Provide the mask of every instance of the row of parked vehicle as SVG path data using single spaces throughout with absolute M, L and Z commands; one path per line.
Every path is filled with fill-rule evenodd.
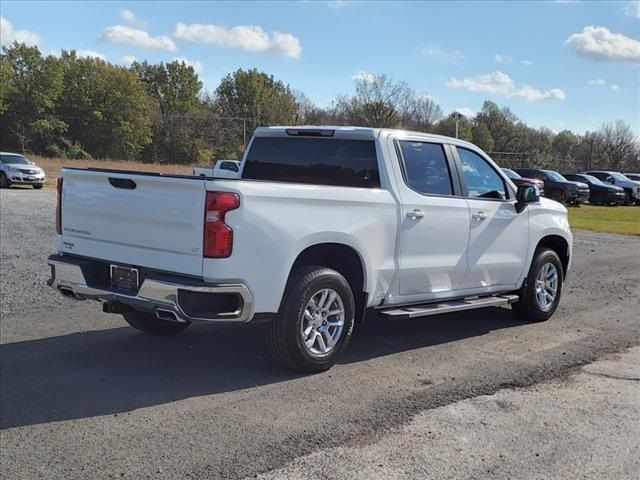
M 538 187 L 541 195 L 563 203 L 576 204 L 586 203 L 608 205 L 640 205 L 640 173 L 623 173 L 611 171 L 588 171 L 580 173 L 562 174 L 552 170 L 526 168 L 510 169 L 504 168 L 503 170 L 510 179 L 517 185 L 534 185 Z

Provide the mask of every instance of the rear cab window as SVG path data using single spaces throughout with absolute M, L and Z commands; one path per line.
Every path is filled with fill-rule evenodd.
M 362 188 L 380 188 L 380 179 L 375 145 L 374 140 L 357 140 L 349 139 L 294 137 L 255 137 L 247 154 L 242 179 Z

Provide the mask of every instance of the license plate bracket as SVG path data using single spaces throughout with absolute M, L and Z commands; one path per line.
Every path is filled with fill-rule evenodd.
M 111 264 L 110 269 L 111 289 L 128 293 L 136 293 L 139 285 L 139 273 L 138 269 L 119 265 Z

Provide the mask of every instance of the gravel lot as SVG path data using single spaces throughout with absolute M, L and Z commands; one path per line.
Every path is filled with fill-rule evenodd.
M 330 457 L 334 453 L 383 448 L 382 467 L 366 466 L 381 478 L 491 478 L 479 458 L 509 458 L 505 477 L 566 478 L 583 471 L 585 477 L 601 478 L 605 471 L 617 472 L 619 479 L 634 471 L 639 439 L 622 428 L 640 420 L 640 407 L 632 408 L 640 382 L 628 379 L 606 386 L 583 383 L 573 396 L 558 389 L 558 397 L 572 399 L 568 407 L 584 412 L 611 409 L 576 430 L 574 423 L 586 420 L 552 413 L 557 404 L 544 401 L 545 385 L 563 384 L 585 364 L 640 344 L 640 238 L 580 232 L 575 233 L 575 261 L 559 311 L 549 323 L 526 325 L 518 322 L 508 309 L 495 308 L 461 314 L 397 322 L 371 318 L 356 331 L 345 359 L 328 373 L 303 377 L 275 368 L 266 353 L 260 326 L 230 327 L 195 325 L 176 338 L 151 338 L 128 328 L 118 316 L 102 314 L 96 302 L 75 302 L 53 294 L 45 284 L 48 274 L 45 259 L 53 249 L 55 192 L 14 189 L 0 193 L 0 337 L 0 478 L 57 478 L 241 478 L 264 474 L 269 478 L 298 478 L 312 473 L 317 478 L 343 478 L 344 466 L 356 461 L 348 453 Z M 438 469 L 397 468 L 399 437 L 433 447 L 405 454 L 405 462 L 421 465 L 433 450 Z M 496 418 L 504 419 L 501 428 L 520 432 L 524 438 L 493 437 L 493 443 L 482 439 L 482 421 L 497 430 Z M 299 470 L 301 460 L 328 466 L 327 457 L 341 463 L 340 469 Z M 616 388 L 631 400 L 632 409 L 612 397 L 590 398 Z M 522 414 L 494 408 L 499 399 L 521 406 Z M 601 433 L 621 449 L 602 449 L 603 442 L 590 442 Z M 544 431 L 526 426 L 532 418 L 548 418 Z M 433 427 L 427 436 L 416 435 L 417 425 Z M 582 469 L 585 457 L 595 464 L 589 472 Z M 524 455 L 524 450 L 542 452 L 542 456 Z M 385 462 L 395 468 L 384 471 Z

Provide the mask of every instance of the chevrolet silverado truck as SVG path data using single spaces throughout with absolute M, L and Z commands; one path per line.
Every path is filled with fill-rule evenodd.
M 391 321 L 493 306 L 510 306 L 525 321 L 545 321 L 553 315 L 560 301 L 563 283 L 571 264 L 572 237 L 564 205 L 539 196 L 535 186 L 516 186 L 484 152 L 470 143 L 447 137 L 406 131 L 353 127 L 258 127 L 242 160 L 239 179 L 220 179 L 101 169 L 63 168 L 58 182 L 57 253 L 49 257 L 50 285 L 68 297 L 101 300 L 104 312 L 120 314 L 133 328 L 159 336 L 178 333 L 194 322 L 263 323 L 268 348 L 278 362 L 297 371 L 314 372 L 330 369 L 346 348 L 355 326 L 374 310 Z

